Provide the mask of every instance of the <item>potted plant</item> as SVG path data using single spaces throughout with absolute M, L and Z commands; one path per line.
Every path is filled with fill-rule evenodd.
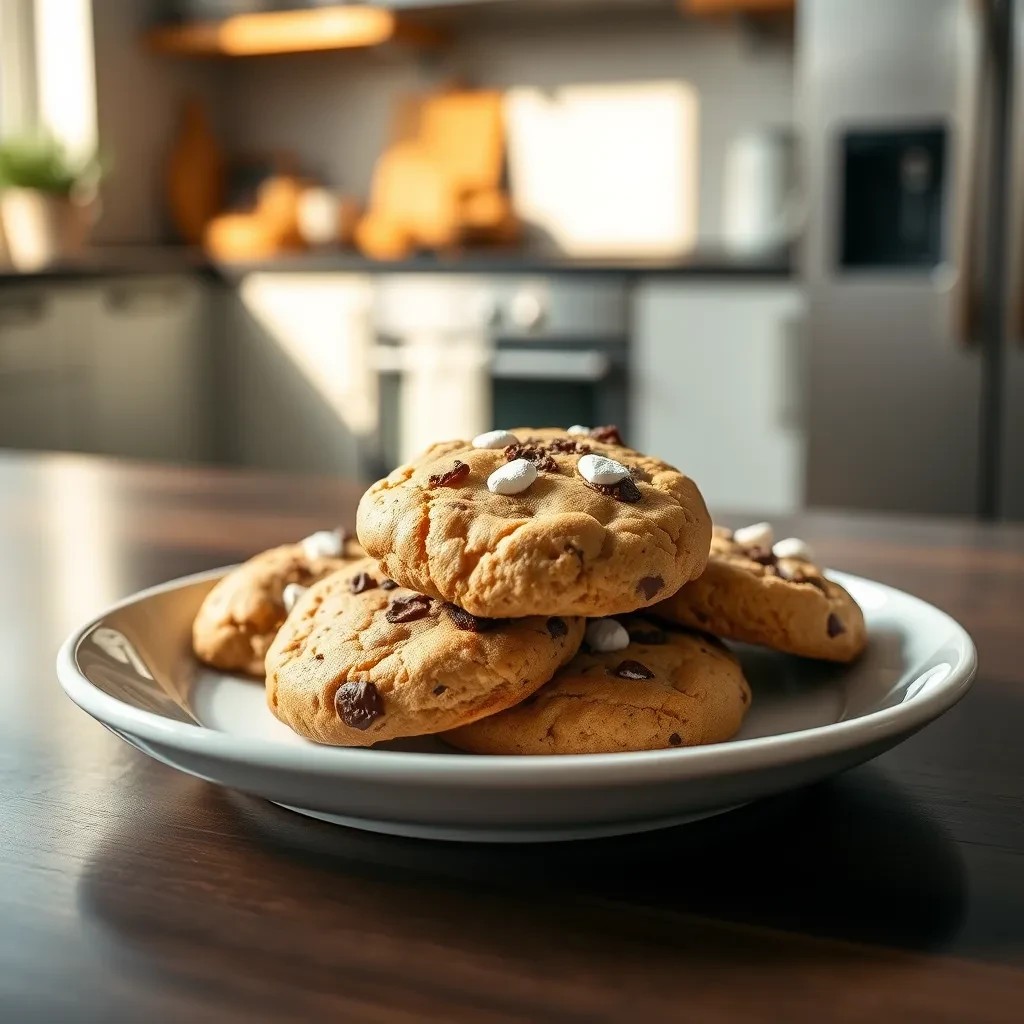
M 39 136 L 8 139 L 0 142 L 0 219 L 11 263 L 19 270 L 33 270 L 80 253 L 83 248 L 96 212 L 96 191 L 100 175 L 99 162 L 95 156 L 77 159 L 70 156 L 59 142 L 49 137 Z

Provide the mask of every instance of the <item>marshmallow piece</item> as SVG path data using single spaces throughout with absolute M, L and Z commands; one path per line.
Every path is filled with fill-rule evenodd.
M 305 557 L 310 560 L 326 557 L 340 557 L 343 551 L 344 541 L 344 532 L 339 530 L 318 531 L 307 537 L 301 543 Z
M 567 433 L 574 435 L 590 435 L 590 428 L 582 425 L 576 424 L 567 428 Z
M 290 583 L 285 586 L 283 593 L 283 602 L 286 612 L 290 613 L 300 598 L 309 588 L 294 583 Z
M 611 618 L 598 618 L 587 621 L 585 635 L 585 641 L 590 650 L 596 653 L 614 652 L 625 649 L 630 644 L 630 638 L 626 629 L 617 621 Z
M 604 456 L 593 454 L 586 454 L 580 458 L 577 465 L 580 473 L 589 483 L 600 485 L 615 485 L 630 475 L 628 468 L 617 461 Z
M 738 544 L 744 547 L 757 547 L 769 551 L 772 547 L 774 536 L 772 526 L 767 522 L 761 522 L 735 530 L 733 534 L 733 540 Z
M 810 562 L 814 562 L 814 555 L 809 545 L 800 538 L 789 537 L 775 543 L 772 550 L 777 559 L 795 559 Z
M 490 474 L 487 481 L 487 486 L 489 491 L 496 494 L 511 495 L 524 491 L 536 480 L 538 472 L 536 466 L 525 459 L 517 459 L 500 467 Z
M 519 439 L 510 432 L 502 430 L 492 430 L 478 435 L 472 439 L 472 446 L 477 449 L 502 449 L 511 445 L 519 443 Z

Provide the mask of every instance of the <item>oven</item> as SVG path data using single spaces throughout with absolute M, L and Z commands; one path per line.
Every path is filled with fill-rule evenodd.
M 487 275 L 455 273 L 383 275 L 377 282 L 374 300 L 374 359 L 379 381 L 379 428 L 376 472 L 386 471 L 411 457 L 433 440 L 472 436 L 487 429 L 527 426 L 616 423 L 628 428 L 627 388 L 629 307 L 627 278 L 613 274 Z

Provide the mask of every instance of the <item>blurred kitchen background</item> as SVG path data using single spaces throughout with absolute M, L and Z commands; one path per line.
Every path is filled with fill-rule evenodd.
M 432 439 L 524 424 L 620 423 L 629 442 L 678 464 L 698 481 L 713 508 L 784 512 L 806 504 L 1024 518 L 1024 316 L 1020 280 L 1024 173 L 1024 115 L 1018 106 L 1021 5 L 1010 0 L 424 0 L 338 4 L 244 0 L 0 0 L 0 448 L 88 452 L 136 459 L 211 463 L 373 478 Z

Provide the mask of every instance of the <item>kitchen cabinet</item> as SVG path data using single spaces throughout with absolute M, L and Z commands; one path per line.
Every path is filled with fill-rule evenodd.
M 101 281 L 7 285 L 0 289 L 0 447 L 46 450 L 68 450 L 172 461 L 191 461 L 205 457 L 208 376 L 204 347 L 210 343 L 205 285 L 186 275 L 105 278 Z
M 89 289 L 93 357 L 90 383 L 91 449 L 105 454 L 172 461 L 194 461 L 207 455 L 205 445 L 209 434 L 207 416 L 212 389 L 207 367 L 212 360 L 211 346 L 215 344 L 204 283 L 196 278 L 172 276 L 113 279 Z
M 635 292 L 633 346 L 631 357 L 631 434 L 638 448 L 652 452 L 679 466 L 697 482 L 713 512 L 724 509 L 782 513 L 802 505 L 805 443 L 802 410 L 805 375 L 802 326 L 805 305 L 798 287 L 784 282 L 735 282 L 706 280 L 690 283 L 642 280 Z
M 90 339 L 81 337 L 73 330 L 80 307 L 75 296 L 59 293 L 42 285 L 7 286 L 0 291 L 0 447 L 71 450 L 83 448 L 87 420 L 86 399 Z
M 223 409 L 223 443 L 226 460 L 254 467 L 356 476 L 367 474 L 367 455 L 375 449 L 377 426 L 377 381 L 371 366 L 371 278 L 355 274 L 248 273 L 228 297 L 225 361 L 221 369 L 230 405 Z

